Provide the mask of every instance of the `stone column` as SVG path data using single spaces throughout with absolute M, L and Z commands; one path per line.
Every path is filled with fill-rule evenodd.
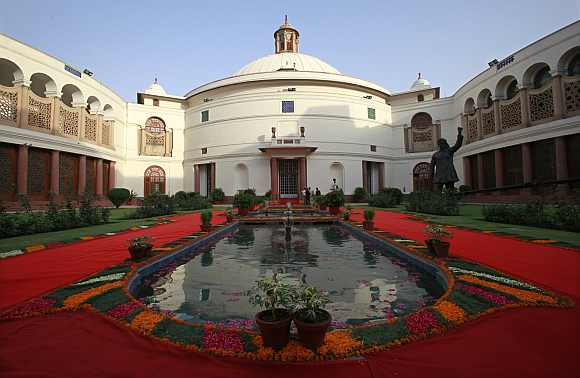
M 501 133 L 500 105 L 498 99 L 494 99 L 493 101 L 494 121 L 495 129 L 495 133 L 496 135 Z
M 567 156 L 566 141 L 564 136 L 559 137 L 555 138 L 556 167 L 556 180 L 564 180 L 569 178 L 569 174 L 567 160 Z M 562 194 L 566 194 L 568 190 L 568 184 L 559 184 L 557 188 L 558 192 Z
M 522 161 L 523 183 L 526 184 L 531 183 L 533 179 L 532 159 L 531 144 L 529 143 L 525 143 L 521 145 L 522 153 Z
M 521 104 L 521 111 L 522 127 L 526 127 L 529 126 L 529 107 L 528 88 L 526 87 L 522 87 L 519 92 Z
M 299 157 L 299 196 L 302 197 L 302 189 L 307 186 L 306 164 L 306 159 L 305 157 L 301 157 L 300 159 Z
M 363 188 L 364 188 L 366 192 L 370 194 L 370 188 L 366 187 L 368 186 L 368 178 L 367 163 L 366 161 L 362 161 L 362 172 Z
M 478 154 L 477 157 L 477 165 L 478 185 L 478 189 L 480 190 L 485 189 L 484 177 L 483 160 L 483 154 Z
M 564 113 L 564 103 L 562 87 L 562 78 L 561 74 L 557 73 L 552 79 L 552 87 L 554 106 L 554 119 L 556 120 L 562 118 Z
M 79 162 L 78 183 L 78 194 L 82 196 L 85 193 L 86 189 L 86 156 L 84 155 L 80 155 L 79 158 Z
M 51 171 L 50 192 L 55 195 L 59 195 L 60 191 L 60 152 L 56 150 L 51 150 Z
M 278 159 L 274 157 L 272 157 L 270 161 L 271 169 L 271 188 L 272 198 L 273 200 L 277 200 L 279 199 L 278 178 Z
M 463 160 L 463 169 L 464 181 L 464 185 L 470 186 L 473 190 L 478 189 L 473 187 L 470 159 L 470 157 L 465 157 L 461 160 Z
M 17 164 L 17 195 L 27 195 L 28 191 L 28 144 L 19 145 L 18 151 Z
M 99 197 L 103 196 L 103 159 L 97 159 L 96 166 L 96 186 L 95 193 L 97 197 Z
M 116 179 L 115 162 L 113 161 L 111 161 L 109 167 L 109 190 L 116 187 Z
M 194 167 L 194 192 L 200 193 L 201 186 L 200 175 L 200 166 L 199 164 L 195 164 Z
M 216 187 L 216 163 L 210 163 L 211 177 L 211 191 L 213 191 Z M 212 193 L 208 193 L 209 196 Z
M 503 187 L 504 185 L 503 170 L 503 152 L 501 149 L 497 149 L 494 151 L 495 165 L 495 184 L 496 188 L 499 187 Z M 497 190 L 496 194 L 500 194 L 499 190 L 498 192 Z

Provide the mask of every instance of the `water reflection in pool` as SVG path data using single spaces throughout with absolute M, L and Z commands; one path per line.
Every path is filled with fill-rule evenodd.
M 381 320 L 411 312 L 434 301 L 443 291 L 434 279 L 389 253 L 385 246 L 372 244 L 357 239 L 343 227 L 336 225 L 297 225 L 293 227 L 291 241 L 286 240 L 283 226 L 259 226 L 241 225 L 236 232 L 203 249 L 196 257 L 187 257 L 181 265 L 154 274 L 146 279 L 140 291 L 144 302 L 160 310 L 173 312 L 178 318 L 194 322 L 252 319 L 257 310 L 248 303 L 247 292 L 257 280 L 276 272 L 286 279 L 297 281 L 304 274 L 308 283 L 329 292 L 332 301 L 328 309 L 336 321 L 353 324 L 376 320 Z

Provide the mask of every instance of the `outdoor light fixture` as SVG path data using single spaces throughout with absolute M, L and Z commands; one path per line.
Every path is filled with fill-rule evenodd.
M 83 72 L 85 74 L 89 76 L 93 76 L 93 72 L 89 71 L 88 69 L 84 69 Z
M 496 59 L 494 59 L 488 63 L 489 67 L 491 67 L 495 66 L 498 62 L 498 60 Z
M 365 99 L 370 99 L 368 100 L 372 99 L 372 96 L 371 95 L 364 96 Z

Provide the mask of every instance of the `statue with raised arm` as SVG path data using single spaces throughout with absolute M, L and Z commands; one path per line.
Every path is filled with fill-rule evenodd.
M 453 162 L 453 155 L 462 145 L 463 140 L 462 129 L 460 126 L 458 129 L 458 134 L 456 142 L 454 146 L 450 147 L 446 139 L 440 138 L 438 142 L 439 151 L 435 152 L 432 157 L 431 166 L 431 173 L 432 181 L 438 191 L 440 191 L 444 188 L 447 190 L 454 190 L 454 183 L 459 181 Z

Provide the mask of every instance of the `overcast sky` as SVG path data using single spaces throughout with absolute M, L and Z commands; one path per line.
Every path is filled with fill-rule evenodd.
M 156 76 L 169 94 L 183 95 L 197 86 L 229 76 L 248 63 L 260 57 L 273 53 L 273 33 L 282 22 L 284 14 L 288 14 L 289 20 L 301 33 L 300 52 L 316 56 L 346 74 L 374 82 L 392 91 L 407 90 L 419 72 L 434 85 L 441 87 L 443 96 L 451 95 L 464 83 L 487 67 L 487 62 L 504 57 L 534 41 L 580 18 L 580 1 L 543 0 L 491 1 L 338 1 L 293 0 L 289 1 L 159 1 L 47 1 L 18 0 L 3 3 L 0 15 L 0 32 L 48 53 L 76 67 L 93 71 L 94 77 L 131 102 L 136 102 L 136 92 L 146 89 Z

